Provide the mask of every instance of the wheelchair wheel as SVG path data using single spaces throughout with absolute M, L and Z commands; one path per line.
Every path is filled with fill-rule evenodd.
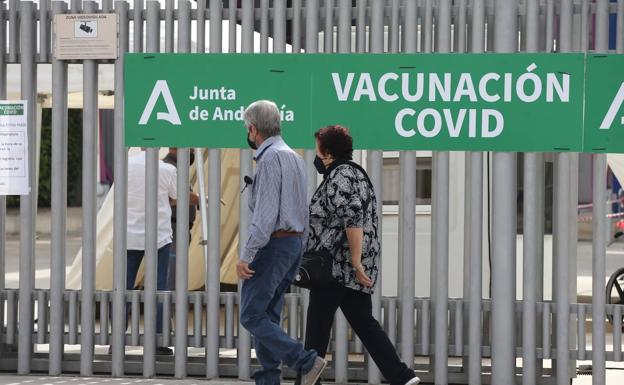
M 624 305 L 624 268 L 620 268 L 613 273 L 609 279 L 606 288 L 606 300 L 607 304 L 620 304 Z M 613 325 L 613 315 L 607 315 L 609 322 Z M 624 313 L 622 316 L 623 320 L 622 325 L 624 331 Z

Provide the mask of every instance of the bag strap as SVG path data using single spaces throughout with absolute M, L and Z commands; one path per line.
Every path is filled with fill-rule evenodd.
M 360 165 L 353 161 L 350 160 L 343 163 L 352 167 L 360 171 L 364 177 L 370 189 L 374 194 L 374 186 L 367 173 Z M 347 237 L 346 235 L 346 231 L 342 231 L 342 234 L 337 245 L 334 248 L 333 252 L 336 252 Z M 368 206 L 373 195 L 369 195 L 369 199 L 365 203 L 363 209 Z M 330 178 L 329 177 L 325 178 L 319 187 L 320 188 L 325 185 L 325 184 Z
M 374 186 L 369 177 L 365 169 L 355 162 L 354 162 L 350 160 L 345 163 L 359 170 L 364 176 L 370 188 L 374 191 Z

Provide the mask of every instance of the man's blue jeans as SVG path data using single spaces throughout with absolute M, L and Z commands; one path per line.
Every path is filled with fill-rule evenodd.
M 167 290 L 167 286 L 168 268 L 171 244 L 168 244 L 158 249 L 157 274 L 157 289 L 162 291 Z M 133 290 L 140 265 L 143 259 L 145 252 L 144 250 L 127 250 L 127 290 Z M 161 302 L 158 302 L 157 306 L 156 333 L 162 333 L 163 325 L 163 306 Z
M 291 368 L 304 373 L 310 372 L 317 354 L 314 350 L 306 351 L 301 343 L 289 337 L 280 326 L 281 313 L 284 303 L 284 295 L 296 275 L 302 254 L 303 242 L 301 237 L 297 236 L 292 237 L 272 238 L 267 245 L 258 252 L 249 267 L 256 272 L 253 277 L 243 282 L 241 296 L 241 323 L 254 337 L 254 343 L 257 357 L 263 369 L 255 373 L 255 382 L 259 385 L 275 385 L 280 383 L 281 375 L 280 364 L 284 363 Z

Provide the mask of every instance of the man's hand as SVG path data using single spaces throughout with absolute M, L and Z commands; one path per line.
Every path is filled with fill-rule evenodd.
M 240 279 L 245 280 L 250 279 L 248 278 L 254 277 L 253 276 L 255 272 L 249 268 L 249 264 L 246 262 L 239 260 L 237 264 L 237 274 Z

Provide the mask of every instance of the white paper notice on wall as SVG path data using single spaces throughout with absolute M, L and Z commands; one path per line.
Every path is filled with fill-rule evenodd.
M 63 60 L 108 59 L 116 59 L 118 56 L 118 41 L 117 36 L 118 32 L 117 17 L 115 13 L 105 13 L 101 14 L 57 14 L 54 18 L 54 54 L 56 59 Z
M 29 179 L 28 156 L 27 115 L 27 101 L 0 101 L 0 195 L 26 195 L 30 193 Z

